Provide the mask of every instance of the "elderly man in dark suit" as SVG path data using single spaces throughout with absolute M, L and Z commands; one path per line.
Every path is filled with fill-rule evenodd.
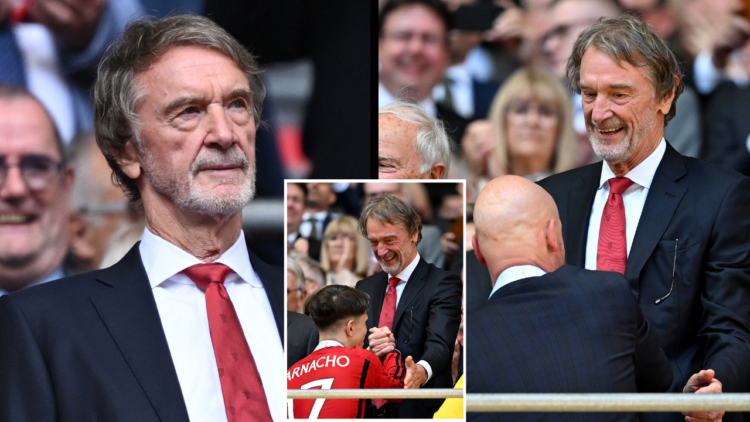
M 95 88 L 97 141 L 120 185 L 133 201 L 142 201 L 147 226 L 142 239 L 120 262 L 109 268 L 53 282 L 0 298 L 0 421 L 130 421 L 153 422 L 283 420 L 284 382 L 282 271 L 265 264 L 248 251 L 241 228 L 241 210 L 254 194 L 255 134 L 260 121 L 264 90 L 254 58 L 235 40 L 210 20 L 195 16 L 173 16 L 158 21 L 133 23 L 101 63 Z
M 664 352 L 658 348 L 654 330 L 644 318 L 623 276 L 612 272 L 593 272 L 566 265 L 561 225 L 554 201 L 542 188 L 521 177 L 505 176 L 493 180 L 483 188 L 474 207 L 475 234 L 472 241 L 478 260 L 488 268 L 492 278 L 493 289 L 488 302 L 468 314 L 467 336 L 472 344 L 467 350 L 467 385 L 469 393 L 610 393 L 665 392 L 672 382 L 672 370 Z M 468 414 L 470 421 L 506 420 L 559 420 L 560 414 Z M 591 413 L 567 415 L 579 421 L 637 421 L 635 413 Z
M 356 287 L 369 294 L 371 301 L 367 325 L 370 334 L 365 343 L 379 358 L 395 348 L 405 356 L 412 356 L 416 364 L 414 376 L 408 375 L 404 382 L 408 388 L 452 388 L 451 362 L 461 316 L 462 281 L 457 276 L 427 263 L 419 256 L 416 247 L 421 238 L 421 220 L 415 210 L 401 199 L 391 194 L 384 194 L 367 204 L 360 215 L 359 224 L 360 233 L 370 241 L 376 258 L 384 271 L 359 281 Z M 431 418 L 442 403 L 444 399 L 425 399 L 421 400 L 405 400 L 401 403 L 390 403 L 393 418 Z
M 750 274 L 750 178 L 679 154 L 663 139 L 664 127 L 676 111 L 674 105 L 683 88 L 677 61 L 664 42 L 645 24 L 628 15 L 616 19 L 603 21 L 585 30 L 577 40 L 567 66 L 568 83 L 580 93 L 591 145 L 604 161 L 544 179 L 540 184 L 552 195 L 560 211 L 568 263 L 582 268 L 615 271 L 624 274 L 647 320 L 653 325 L 661 346 L 672 364 L 675 376 L 670 391 L 681 391 L 691 373 L 704 369 L 713 369 L 725 392 L 750 392 Z M 644 414 L 641 420 L 684 420 L 680 413 Z M 741 415 L 726 415 L 724 421 L 741 420 Z

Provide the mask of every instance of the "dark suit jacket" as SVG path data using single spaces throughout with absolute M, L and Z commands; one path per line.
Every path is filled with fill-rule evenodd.
M 116 422 L 188 422 L 188 414 L 151 288 L 139 254 L 138 242 L 121 261 L 109 268 L 66 278 L 0 297 L 0 412 L 0 421 L 27 422 L 67 421 Z M 283 275 L 280 269 L 266 265 L 251 253 L 249 258 L 265 289 L 275 318 L 279 335 L 283 340 Z
M 423 359 L 428 362 L 433 372 L 432 378 L 422 388 L 452 388 L 451 362 L 461 316 L 462 282 L 458 276 L 440 269 L 420 258 L 419 262 L 407 283 L 399 300 L 392 330 L 396 340 L 396 347 L 404 357 L 412 356 L 415 363 Z M 358 282 L 356 287 L 370 295 L 370 306 L 367 325 L 368 330 L 378 324 L 389 276 L 386 272 L 381 272 Z M 442 403 L 444 399 L 427 399 L 425 400 L 406 400 L 398 404 L 391 404 L 394 417 L 407 418 L 430 418 Z M 366 337 L 365 348 L 369 346 Z
M 319 342 L 319 333 L 317 328 L 311 318 L 306 315 L 295 312 L 287 311 L 287 370 L 289 368 L 312 353 Z
M 707 105 L 703 123 L 705 140 L 702 144 L 701 158 L 708 161 L 750 176 L 750 153 L 747 147 L 747 140 L 750 133 L 750 121 L 747 117 L 747 111 L 750 107 L 750 88 L 739 88 L 731 84 L 725 84 L 716 89 Z
M 465 310 L 467 315 L 470 315 L 473 311 L 486 303 L 493 288 L 493 283 L 488 268 L 481 264 L 478 260 L 474 251 L 470 251 L 466 253 L 466 283 Z
M 750 392 L 750 206 L 750 179 L 735 172 L 688 157 L 684 157 L 668 146 L 653 179 L 632 244 L 625 275 L 644 315 L 654 327 L 661 346 L 673 365 L 674 381 L 670 391 L 680 392 L 690 376 L 702 369 L 714 369 L 726 392 Z M 568 264 L 583 267 L 590 214 L 601 171 L 601 162 L 546 178 L 539 182 L 553 197 L 559 209 Z M 658 306 L 654 302 L 671 291 L 673 266 L 675 274 L 673 293 Z M 675 419 L 684 420 L 678 413 L 670 414 Z M 674 264 L 676 238 L 678 245 Z
M 665 392 L 672 382 L 672 369 L 664 353 L 657 345 L 656 334 L 642 314 L 624 277 L 618 273 L 589 271 L 565 265 L 554 272 L 509 283 L 495 292 L 486 304 L 468 315 L 467 336 L 471 343 L 467 350 L 467 393 L 610 393 Z M 606 421 L 637 421 L 634 413 L 553 413 L 541 414 L 467 413 L 468 421 L 510 420 L 515 421 L 547 420 Z

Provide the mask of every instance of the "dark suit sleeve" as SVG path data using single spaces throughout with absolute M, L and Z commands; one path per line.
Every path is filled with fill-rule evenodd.
M 671 365 L 664 352 L 658 345 L 658 339 L 649 322 L 645 319 L 639 306 L 633 297 L 633 311 L 636 316 L 637 322 L 637 335 L 634 359 L 634 363 L 636 379 L 636 388 L 637 392 L 664 392 L 668 391 L 673 381 L 673 373 Z
M 743 177 L 738 179 L 728 191 L 719 209 L 709 243 L 709 248 L 705 271 L 705 289 L 700 298 L 704 309 L 698 334 L 699 340 L 705 344 L 705 351 L 703 369 L 715 369 L 716 377 L 723 383 L 723 392 L 750 392 L 750 297 L 750 179 Z
M 433 292 L 433 297 L 430 303 L 429 317 L 426 328 L 426 338 L 423 355 L 420 359 L 427 361 L 432 369 L 433 375 L 450 369 L 454 347 L 461 318 L 461 307 L 462 283 L 459 277 L 453 274 L 447 275 L 438 284 Z
M 310 334 L 308 342 L 307 352 L 307 356 L 308 356 L 313 353 L 313 352 L 319 343 L 319 333 L 317 327 L 313 325 L 311 331 L 310 329 Z
M 23 312 L 10 296 L 2 296 L 0 302 L 0 421 L 37 422 L 57 421 L 56 409 L 53 386 L 45 364 L 44 359 Z

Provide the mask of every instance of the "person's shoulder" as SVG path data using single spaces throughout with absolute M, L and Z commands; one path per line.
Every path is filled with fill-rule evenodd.
M 691 181 L 697 185 L 706 187 L 707 189 L 714 190 L 718 188 L 727 187 L 731 186 L 737 183 L 750 183 L 750 178 L 734 170 L 726 168 L 717 164 L 711 163 L 695 158 L 680 155 L 690 176 L 692 176 Z
M 268 280 L 274 282 L 283 282 L 283 268 L 268 264 L 263 261 L 252 252 L 253 251 L 248 250 L 248 255 L 253 269 L 263 281 Z
M 300 328 L 304 328 L 315 329 L 315 325 L 313 321 L 309 316 L 295 312 L 287 310 L 287 318 L 290 325 L 293 324 Z
M 362 279 L 356 283 L 356 288 L 362 290 L 370 289 L 375 287 L 374 286 L 378 281 L 382 281 L 385 276 L 383 271 L 379 271 L 379 272 Z
M 7 295 L 6 300 L 10 300 L 23 309 L 26 314 L 33 315 L 44 314 L 65 308 L 67 306 L 77 306 L 83 301 L 89 301 L 90 296 L 109 288 L 106 284 L 100 282 L 102 275 L 106 274 L 108 270 L 97 270 L 63 278 L 27 288 Z
M 427 274 L 429 278 L 446 279 L 461 279 L 457 274 L 450 272 L 438 267 L 431 263 L 428 263 L 425 259 L 420 257 L 420 263 L 417 265 L 425 265 L 427 270 Z
M 617 272 L 607 271 L 594 271 L 581 268 L 566 264 L 548 275 L 556 277 L 569 284 L 571 288 L 579 290 L 585 290 L 589 292 L 607 292 L 622 295 L 632 296 L 628 280 L 621 274 Z
M 586 179 L 592 177 L 597 178 L 601 173 L 602 162 L 594 163 L 555 174 L 549 176 L 536 182 L 539 185 L 549 192 L 561 189 L 567 189 L 572 181 L 582 178 Z

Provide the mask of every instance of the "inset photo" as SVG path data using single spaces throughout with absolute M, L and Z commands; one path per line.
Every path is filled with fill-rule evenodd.
M 286 354 L 287 360 L 287 415 L 289 419 L 350 419 L 370 417 L 464 419 L 463 386 L 464 361 L 463 328 L 463 295 L 465 208 L 464 180 L 414 181 L 357 180 L 353 181 L 286 180 L 287 272 Z

